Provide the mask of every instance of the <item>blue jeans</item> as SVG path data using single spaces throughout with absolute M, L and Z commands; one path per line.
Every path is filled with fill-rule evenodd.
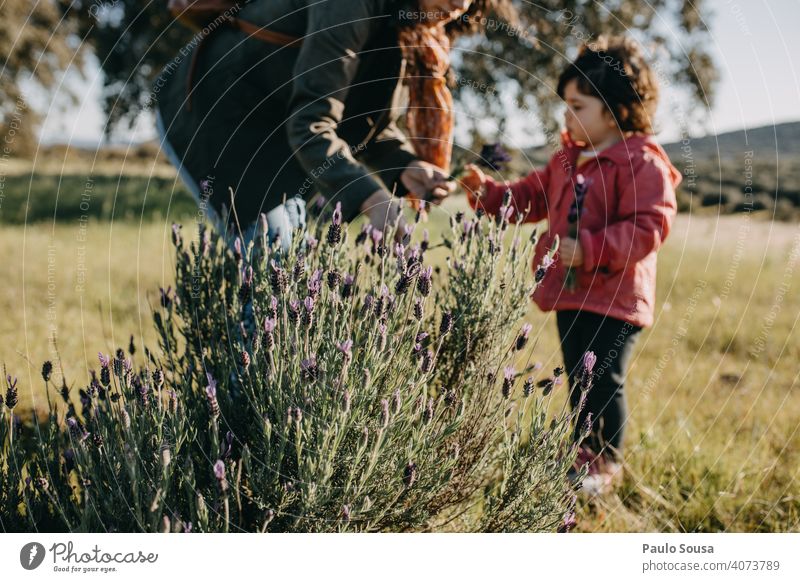
M 229 233 L 226 227 L 226 223 L 216 210 L 211 206 L 201 192 L 200 181 L 194 178 L 183 164 L 168 140 L 160 112 L 156 107 L 156 126 L 159 137 L 159 145 L 171 164 L 176 168 L 181 179 L 200 207 L 206 208 L 208 218 L 216 230 L 225 236 L 230 247 L 235 239 L 235 233 Z M 306 224 L 305 200 L 299 195 L 290 199 L 266 213 L 268 236 L 271 245 L 280 236 L 281 247 L 285 252 L 291 247 L 294 229 L 304 229 Z M 242 233 L 242 241 L 244 248 L 260 233 L 259 221 L 255 221 L 246 227 Z

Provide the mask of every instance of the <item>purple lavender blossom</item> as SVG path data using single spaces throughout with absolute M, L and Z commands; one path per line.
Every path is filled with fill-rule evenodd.
M 476 164 L 483 167 L 499 172 L 503 170 L 506 164 L 512 160 L 510 155 L 500 143 L 492 143 L 483 145 Z
M 353 341 L 352 339 L 347 339 L 346 341 L 340 342 L 336 344 L 337 349 L 345 356 L 345 359 L 348 359 L 352 357 L 352 353 Z
M 303 359 L 300 364 L 301 372 L 304 378 L 308 380 L 315 380 L 317 376 L 318 371 L 316 358 L 315 354 L 311 354 L 308 359 Z
M 532 325 L 526 322 L 522 327 L 516 341 L 515 347 L 517 351 L 523 350 L 528 341 L 529 335 L 532 329 Z
M 502 387 L 502 394 L 505 399 L 509 398 L 511 393 L 516 375 L 515 369 L 511 366 L 506 366 L 504 369 L 504 377 Z
M 217 393 L 217 383 L 210 373 L 206 373 L 208 384 L 205 391 L 210 413 L 214 418 L 220 415 L 220 409 L 216 395 Z
M 431 279 L 432 281 L 433 268 L 430 266 L 422 269 L 419 276 L 417 280 L 417 288 L 422 296 L 428 296 L 432 290 L 432 286 Z

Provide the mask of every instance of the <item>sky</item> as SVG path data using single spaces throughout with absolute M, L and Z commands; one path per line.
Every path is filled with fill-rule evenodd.
M 796 32 L 800 17 L 800 0 L 709 0 L 711 33 L 710 49 L 719 69 L 720 79 L 715 106 L 706 117 L 702 127 L 692 127 L 692 136 L 756 127 L 800 119 L 800 35 Z M 83 96 L 78 105 L 48 109 L 48 103 L 38 103 L 46 115 L 40 134 L 44 142 L 70 142 L 82 145 L 99 142 L 104 120 L 99 99 L 102 80 L 97 61 L 92 60 L 84 80 L 68 75 L 64 82 L 80 89 Z M 658 115 L 659 137 L 663 143 L 680 139 L 681 129 L 678 120 L 684 114 L 675 112 L 688 102 L 681 91 L 668 86 L 663 91 Z M 155 138 L 152 116 L 144 115 L 138 121 L 134 130 L 121 138 L 127 141 L 139 141 Z M 543 136 L 527 133 L 512 133 L 508 137 L 508 145 L 519 147 L 540 143 Z

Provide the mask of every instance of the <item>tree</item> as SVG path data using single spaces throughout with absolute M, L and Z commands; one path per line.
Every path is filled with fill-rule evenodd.
M 84 64 L 85 46 L 76 35 L 77 30 L 72 20 L 63 18 L 63 0 L 42 0 L 35 2 L 24 0 L 6 0 L 0 3 L 0 54 L 3 60 L 0 70 L 0 135 L 3 156 L 29 154 L 35 148 L 37 116 L 31 105 L 30 91 L 52 90 L 59 82 L 61 72 L 72 66 L 80 70 Z
M 167 8 L 167 0 L 92 0 L 72 0 L 65 10 L 65 15 L 77 24 L 78 29 L 90 42 L 104 72 L 103 106 L 109 119 L 104 132 L 109 135 L 118 126 L 124 123 L 131 127 L 140 113 L 150 106 L 152 84 L 161 69 L 176 56 L 178 49 L 190 41 L 194 33 L 174 20 Z
M 655 0 L 645 3 L 634 0 L 595 1 L 573 0 L 514 0 L 518 15 L 518 22 L 507 23 L 487 18 L 485 37 L 466 42 L 457 57 L 461 61 L 458 73 L 463 77 L 457 84 L 462 103 L 481 110 L 474 118 L 486 117 L 487 109 L 499 120 L 501 134 L 510 110 L 496 95 L 500 92 L 512 98 L 517 108 L 528 114 L 514 117 L 515 121 L 539 126 L 552 135 L 558 122 L 553 115 L 559 100 L 555 90 L 558 76 L 568 60 L 574 57 L 580 44 L 590 43 L 600 35 L 627 34 L 641 41 L 654 62 L 659 55 L 654 67 L 662 87 L 671 84 L 687 93 L 687 100 L 706 107 L 712 105 L 717 76 L 712 58 L 706 48 L 710 39 L 704 0 Z
M 555 127 L 554 106 L 558 101 L 554 90 L 555 80 L 566 59 L 573 56 L 578 46 L 602 33 L 628 33 L 666 53 L 668 65 L 661 73 L 664 78 L 687 90 L 692 101 L 710 105 L 716 76 L 712 60 L 706 49 L 709 33 L 703 13 L 704 0 L 653 0 L 646 4 L 633 0 L 617 0 L 605 2 L 586 2 L 582 0 L 512 0 L 520 16 L 515 23 L 502 22 L 491 15 L 487 16 L 485 37 L 474 37 L 461 40 L 454 55 L 457 82 L 456 93 L 462 102 L 480 108 L 482 118 L 488 112 L 502 123 L 512 113 L 489 88 L 502 87 L 503 94 L 511 96 L 518 107 L 532 113 L 525 118 L 550 130 Z M 114 0 L 99 10 L 86 0 L 77 0 L 71 3 L 82 33 L 87 34 L 101 62 L 106 79 L 105 107 L 109 117 L 109 130 L 124 119 L 130 124 L 147 105 L 151 86 L 157 74 L 191 38 L 193 32 L 173 20 L 162 1 Z

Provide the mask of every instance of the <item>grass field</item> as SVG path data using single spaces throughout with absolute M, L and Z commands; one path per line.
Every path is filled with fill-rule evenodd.
M 797 379 L 800 343 L 796 324 L 800 307 L 798 260 L 800 256 L 800 226 L 767 222 L 745 214 L 715 218 L 680 215 L 659 259 L 657 324 L 642 335 L 628 379 L 628 399 L 631 416 L 627 432 L 626 479 L 618 495 L 582 505 L 578 529 L 585 531 L 800 531 L 800 385 Z M 55 337 L 68 382 L 77 388 L 87 380 L 87 365 L 96 367 L 96 353 L 127 345 L 132 333 L 138 347 L 155 342 L 148 305 L 158 299 L 158 288 L 172 283 L 172 253 L 168 221 L 110 222 L 93 219 L 84 224 L 77 220 L 31 225 L 4 225 L 0 234 L 4 286 L 0 292 L 0 360 L 20 381 L 21 410 L 45 405 L 38 372 L 44 359 L 57 359 L 51 337 Z M 561 364 L 554 315 L 539 313 L 533 305 L 528 318 L 539 336 L 538 357 L 548 367 Z M 464 203 L 455 199 L 449 209 Z

